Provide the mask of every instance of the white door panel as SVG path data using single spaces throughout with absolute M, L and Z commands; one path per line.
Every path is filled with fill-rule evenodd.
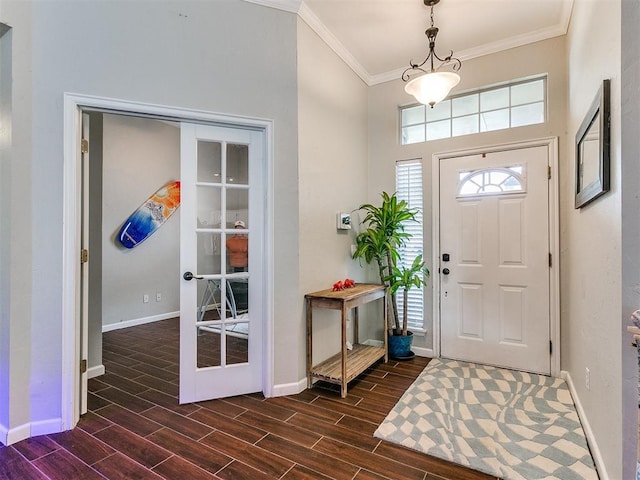
M 440 160 L 440 253 L 449 254 L 451 260 L 440 263 L 441 271 L 441 354 L 445 357 L 550 374 L 550 332 L 548 180 L 547 175 L 548 151 L 545 146 L 536 147 Z
M 264 159 L 263 134 L 257 131 L 183 123 L 181 127 L 181 263 L 180 338 L 180 403 L 191 402 L 262 391 L 262 357 L 264 309 L 263 279 L 265 206 Z M 243 261 L 230 257 L 230 239 L 243 238 L 248 251 Z M 244 225 L 234 225 L 241 220 Z

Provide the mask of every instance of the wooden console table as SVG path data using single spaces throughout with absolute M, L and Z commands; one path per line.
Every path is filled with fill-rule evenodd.
M 388 360 L 387 345 L 387 305 L 386 286 L 377 284 L 357 284 L 356 286 L 339 291 L 328 289 L 305 295 L 306 305 L 307 340 L 307 372 L 308 388 L 312 387 L 313 377 L 318 378 L 341 386 L 341 398 L 347 397 L 347 384 L 379 359 L 384 358 L 385 364 Z M 315 366 L 312 365 L 313 332 L 312 325 L 312 316 L 313 308 L 321 308 L 337 310 L 341 310 L 341 351 L 335 355 Z M 378 299 L 383 299 L 383 325 L 384 347 L 378 347 L 359 344 L 358 335 L 358 307 Z M 354 343 L 352 351 L 347 349 L 347 313 L 350 309 L 354 309 Z

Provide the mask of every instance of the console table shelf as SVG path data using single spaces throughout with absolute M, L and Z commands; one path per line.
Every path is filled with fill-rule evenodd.
M 354 346 L 352 350 L 347 351 L 347 363 L 346 384 L 352 380 L 374 363 L 385 356 L 385 348 L 362 345 L 359 344 Z M 311 374 L 313 377 L 320 378 L 328 382 L 342 384 L 342 353 L 339 353 L 326 360 L 316 366 L 312 367 Z
M 305 295 L 307 328 L 307 367 L 308 387 L 311 388 L 314 377 L 341 386 L 341 396 L 346 398 L 347 390 L 347 384 L 374 363 L 381 359 L 388 360 L 386 332 L 387 328 L 387 309 L 386 286 L 377 284 L 358 284 L 354 287 L 340 291 L 325 290 Z M 315 366 L 312 365 L 313 333 L 313 325 L 312 316 L 313 308 L 321 308 L 341 310 L 341 351 L 335 355 Z M 376 347 L 359 344 L 358 337 L 358 307 L 362 305 L 378 299 L 383 299 L 383 321 L 384 347 Z M 347 313 L 350 309 L 354 309 L 354 343 L 352 351 L 347 349 Z

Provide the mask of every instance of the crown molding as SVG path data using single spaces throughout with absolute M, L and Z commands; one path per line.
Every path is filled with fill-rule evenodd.
M 243 0 L 248 2 L 297 14 L 352 70 L 357 75 L 369 86 L 371 86 L 371 76 L 349 51 L 304 2 L 303 0 Z
M 298 14 L 301 18 L 358 76 L 370 87 L 371 76 L 361 64 L 356 59 L 351 53 L 337 38 L 315 14 L 307 4 L 302 1 Z
M 563 9 L 561 13 L 561 18 L 558 26 L 562 28 L 565 35 L 568 31 L 571 19 L 574 5 L 576 0 L 571 0 L 563 4 Z
M 462 61 L 487 55 L 533 43 L 564 35 L 566 34 L 566 30 L 563 25 L 558 24 L 550 27 L 525 34 L 486 44 L 476 47 L 458 52 L 457 56 Z
M 403 72 L 407 69 L 409 65 L 407 61 L 407 67 L 404 67 L 374 75 L 370 75 L 370 81 L 369 86 L 372 86 L 391 81 L 398 80 L 400 79 Z
M 248 2 L 297 14 L 369 87 L 375 85 L 398 79 L 406 68 L 404 67 L 374 75 L 370 74 L 362 65 L 315 14 L 303 0 L 244 0 Z M 553 26 L 533 32 L 482 45 L 458 52 L 456 56 L 463 61 L 536 42 L 567 34 L 575 0 L 564 2 L 560 22 Z
M 548 28 L 490 43 L 462 51 L 456 52 L 456 57 L 463 62 L 475 58 L 522 46 L 540 41 L 545 40 L 566 34 L 572 9 L 570 7 L 567 14 L 563 12 L 564 17 L 560 23 Z M 375 85 L 398 79 L 408 66 L 401 68 L 375 75 L 370 75 L 370 81 L 369 86 Z
M 302 0 L 244 0 L 244 1 L 272 8 L 289 12 L 294 13 L 298 13 Z

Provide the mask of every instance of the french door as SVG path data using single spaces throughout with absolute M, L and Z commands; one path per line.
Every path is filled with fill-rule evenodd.
M 265 189 L 264 133 L 256 130 L 181 123 L 181 146 L 180 349 L 180 403 L 185 403 L 261 391 L 263 387 L 263 322 L 265 313 L 263 280 L 265 207 Z M 230 260 L 230 244 L 245 241 L 244 261 Z

